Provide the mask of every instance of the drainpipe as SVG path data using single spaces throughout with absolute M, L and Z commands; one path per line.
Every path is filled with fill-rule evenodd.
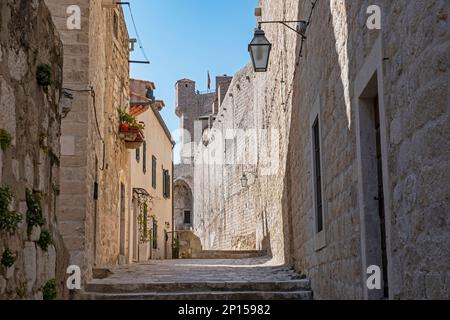
M 172 143 L 172 173 L 171 190 L 172 210 L 172 239 L 170 253 L 171 251 L 171 259 L 173 259 L 173 252 L 174 234 L 174 195 L 173 191 L 174 173 L 175 175 L 174 171 L 173 152 L 174 146 Z

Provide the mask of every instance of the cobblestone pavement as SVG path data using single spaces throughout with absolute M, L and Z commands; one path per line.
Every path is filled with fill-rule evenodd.
M 168 260 L 153 260 L 145 263 L 121 266 L 110 269 L 113 274 L 103 279 L 94 279 L 92 283 L 111 284 L 119 284 L 123 283 L 134 284 L 180 282 L 237 281 L 259 282 L 264 281 L 286 281 L 300 279 L 301 276 L 288 268 L 273 261 L 267 257 L 260 257 L 256 258 L 234 259 L 200 259 L 196 260 L 192 259 Z

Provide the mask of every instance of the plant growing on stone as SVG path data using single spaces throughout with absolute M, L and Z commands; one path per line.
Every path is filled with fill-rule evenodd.
M 12 137 L 10 133 L 4 129 L 0 129 L 0 146 L 3 151 L 10 146 L 12 141 Z
M 34 226 L 40 226 L 44 225 L 45 221 L 42 213 L 42 209 L 40 205 L 40 201 L 39 196 L 36 192 L 32 192 L 27 189 L 26 192 L 26 198 L 27 208 L 26 218 L 28 235 L 30 235 Z
M 42 250 L 46 251 L 48 250 L 48 246 L 52 244 L 53 243 L 51 235 L 49 231 L 47 230 L 42 230 L 40 236 L 40 237 L 37 243 L 41 248 Z
M 4 267 L 9 268 L 13 266 L 16 260 L 16 258 L 12 251 L 8 248 L 6 248 L 2 254 L 1 263 Z
M 16 294 L 19 299 L 26 299 L 27 297 L 26 289 L 26 285 L 25 284 L 21 284 L 16 290 Z
M 53 300 L 57 298 L 56 280 L 55 279 L 51 279 L 44 285 L 43 290 L 43 299 L 46 300 Z
M 52 84 L 52 70 L 50 65 L 46 64 L 39 64 L 37 68 L 36 77 L 38 84 L 43 87 L 46 87 Z
M 138 216 L 138 222 L 140 239 L 140 243 L 145 243 L 151 241 L 152 237 L 152 235 L 150 231 L 149 223 L 149 219 L 148 212 L 151 210 L 146 202 L 142 204 L 140 212 Z
M 179 255 L 179 251 L 180 245 L 179 240 L 180 239 L 176 238 L 173 240 L 172 251 L 172 258 L 177 259 L 178 259 Z
M 10 210 L 10 205 L 13 199 L 13 195 L 8 186 L 0 187 L 0 230 L 2 230 L 11 233 L 17 231 L 18 225 L 22 221 L 22 217 L 20 213 Z

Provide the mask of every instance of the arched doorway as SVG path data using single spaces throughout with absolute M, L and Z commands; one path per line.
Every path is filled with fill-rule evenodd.
M 174 182 L 174 187 L 173 191 L 174 195 L 174 220 L 175 230 L 192 230 L 194 226 L 193 198 L 191 189 L 187 182 L 183 180 L 179 179 Z

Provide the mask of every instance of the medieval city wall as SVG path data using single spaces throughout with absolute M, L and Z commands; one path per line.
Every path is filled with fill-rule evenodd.
M 449 211 L 448 142 L 444 141 L 449 127 L 448 78 L 449 29 L 448 24 L 448 2 L 444 1 L 318 1 L 313 11 L 300 58 L 301 40 L 295 33 L 280 25 L 263 25 L 266 36 L 273 45 L 268 73 L 254 74 L 248 66 L 236 74 L 208 137 L 206 145 L 200 146 L 196 156 L 209 164 L 197 162 L 194 167 L 194 230 L 200 238 L 205 249 L 264 249 L 276 259 L 292 265 L 311 279 L 315 297 L 345 299 L 374 297 L 382 293 L 366 291 L 366 267 L 375 264 L 386 270 L 389 286 L 389 298 L 448 298 L 448 229 L 446 216 Z M 310 1 L 277 1 L 261 0 L 262 20 L 307 20 L 312 8 Z M 223 152 L 225 159 L 238 155 L 251 158 L 252 149 L 240 146 L 237 140 L 225 138 L 224 130 L 228 128 L 256 129 L 256 144 L 259 148 L 256 165 L 211 164 L 211 158 L 219 158 L 217 152 Z M 323 231 L 317 231 L 315 175 L 312 135 L 312 128 L 318 118 L 320 125 L 320 135 L 323 218 Z M 383 197 L 378 197 L 373 161 L 366 156 L 376 151 L 367 128 L 374 125 L 374 105 L 379 107 Z M 381 30 L 367 28 L 368 8 L 376 4 L 381 10 Z M 380 245 L 382 236 L 379 225 L 386 225 L 387 267 L 382 266 Z M 386 224 L 380 224 L 377 209 L 382 200 Z M 246 171 L 249 187 L 241 188 L 240 179 Z M 264 154 L 262 146 L 268 146 L 271 152 Z M 266 128 L 277 130 L 274 138 Z M 278 165 L 271 173 L 268 163 Z
M 304 57 L 300 62 L 294 98 L 290 142 L 285 183 L 288 192 L 284 201 L 284 211 L 290 219 L 291 262 L 311 279 L 315 297 L 348 299 L 368 297 L 365 284 L 366 268 L 370 263 L 371 241 L 363 242 L 366 237 L 380 242 L 380 234 L 369 234 L 377 221 L 362 220 L 363 215 L 378 201 L 376 190 L 371 191 L 364 176 L 369 161 L 360 154 L 366 147 L 366 140 L 360 136 L 370 123 L 364 121 L 366 104 L 374 97 L 374 90 L 378 90 L 380 111 L 382 150 L 388 269 L 389 297 L 396 299 L 448 298 L 448 228 L 446 220 L 449 210 L 448 142 L 441 140 L 448 135 L 449 113 L 448 94 L 449 64 L 448 1 L 360 1 L 319 1 L 308 31 Z M 318 113 L 320 121 L 324 214 L 324 234 L 318 235 L 315 231 L 315 221 L 312 143 L 312 124 Z M 382 30 L 369 30 L 366 26 L 368 6 L 375 4 L 381 8 Z M 308 5 L 300 3 L 300 11 L 308 10 Z

